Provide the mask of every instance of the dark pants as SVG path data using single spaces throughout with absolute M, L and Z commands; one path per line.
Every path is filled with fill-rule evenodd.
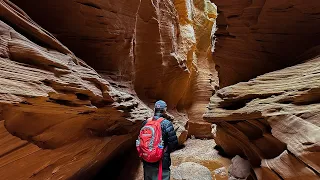
M 144 180 L 158 180 L 158 175 L 159 169 L 157 167 L 147 166 L 149 165 L 144 165 Z M 162 180 L 170 180 L 170 168 L 169 170 L 167 169 L 163 169 L 162 178 Z

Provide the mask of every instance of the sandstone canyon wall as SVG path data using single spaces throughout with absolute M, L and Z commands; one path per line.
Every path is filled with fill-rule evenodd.
M 150 109 L 139 100 L 127 93 L 119 91 L 104 79 L 94 70 L 87 65 L 51 35 L 35 23 L 20 9 L 8 1 L 0 1 L 0 57 L 1 61 L 0 76 L 1 82 L 0 95 L 1 117 L 0 122 L 1 136 L 0 161 L 1 167 L 0 174 L 2 179 L 72 179 L 87 178 L 100 167 L 118 151 L 129 146 L 139 127 L 142 120 L 150 116 Z
M 211 99 L 208 112 L 206 113 L 205 118 L 218 125 L 215 140 L 224 150 L 228 154 L 232 156 L 239 155 L 246 156 L 250 161 L 260 179 L 272 179 L 273 176 L 279 179 L 319 179 L 320 161 L 319 140 L 320 129 L 319 125 L 320 105 L 319 101 L 320 87 L 320 58 L 317 57 L 304 63 L 260 76 L 247 82 L 240 83 L 219 90 Z M 261 164 L 262 168 L 256 168 L 260 166 Z
M 174 117 L 174 123 L 178 131 L 180 144 L 190 135 L 202 138 L 212 138 L 211 123 L 217 124 L 216 141 L 229 156 L 242 155 L 251 161 L 256 179 L 319 179 L 319 99 L 320 95 L 319 66 L 320 5 L 318 1 L 286 0 L 232 0 L 228 1 L 216 0 L 212 3 L 208 0 L 74 0 L 70 1 L 12 0 L 0 0 L 0 7 L 0 92 L 0 144 L 0 175 L 5 179 L 70 179 L 89 178 L 121 150 L 130 148 L 143 119 L 150 116 L 152 105 L 157 98 L 168 102 L 170 112 Z M 202 117 L 211 96 L 205 122 Z M 218 6 L 219 13 L 217 21 L 217 8 L 213 3 Z
M 175 125 L 178 129 L 180 144 L 186 139 L 188 127 L 191 134 L 200 137 L 211 137 L 211 124 L 202 121 L 202 115 L 212 93 L 217 87 L 217 75 L 211 57 L 212 46 L 210 40 L 217 14 L 215 5 L 207 0 L 189 1 L 66 1 L 38 1 L 2 0 L 0 8 L 1 32 L 1 115 L 1 140 L 3 145 L 0 162 L 2 163 L 0 174 L 4 179 L 67 179 L 88 178 L 106 163 L 122 149 L 127 149 L 132 143 L 142 120 L 151 115 L 150 108 L 156 99 L 163 99 L 168 102 L 169 110 L 175 117 Z M 187 124 L 188 119 L 194 123 Z
M 257 179 L 319 179 L 320 161 L 319 139 L 320 129 L 319 124 L 320 106 L 320 60 L 319 56 L 320 8 L 319 1 L 286 1 L 282 0 L 278 1 L 267 0 L 263 1 L 226 1 L 214 0 L 219 10 L 217 22 L 218 31 L 216 32 L 217 40 L 214 58 L 217 68 L 221 89 L 211 98 L 208 110 L 204 117 L 207 121 L 217 124 L 217 130 L 215 139 L 216 143 L 222 147 L 225 152 L 231 156 L 240 155 L 247 157 L 251 163 Z M 277 71 L 269 72 L 276 69 L 282 69 Z M 282 68 L 288 66 L 292 67 Z
M 217 7 L 208 0 L 180 0 L 152 1 L 148 0 L 110 1 L 87 0 L 83 1 L 65 1 L 61 0 L 46 2 L 38 0 L 25 1 L 13 0 L 17 5 L 25 11 L 38 23 L 53 34 L 62 42 L 106 79 L 113 81 L 122 87 L 127 86 L 131 93 L 136 95 L 151 107 L 156 99 L 163 99 L 168 103 L 170 112 L 175 116 L 176 125 L 182 132 L 181 143 L 186 137 L 187 133 L 185 128 L 189 129 L 189 135 L 194 135 L 198 137 L 212 137 L 211 130 L 211 125 L 201 119 L 212 92 L 218 87 L 217 73 L 211 55 L 212 47 L 210 41 L 211 35 L 215 30 L 215 19 L 217 15 Z M 69 14 L 63 17 L 62 14 Z
M 219 8 L 219 14 L 217 22 L 218 30 L 215 34 L 218 38 L 214 55 L 214 60 L 216 64 L 219 75 L 220 86 L 223 87 L 234 84 L 240 81 L 246 81 L 259 75 L 299 63 L 301 60 L 296 57 L 307 50 L 319 44 L 319 33 L 320 29 L 319 16 L 319 5 L 317 0 L 304 1 L 302 0 L 294 0 L 290 1 L 284 0 L 256 0 L 252 1 L 246 0 L 212 0 Z

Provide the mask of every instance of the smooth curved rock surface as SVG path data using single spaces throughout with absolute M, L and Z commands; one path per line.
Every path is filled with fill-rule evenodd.
M 32 0 L 28 1 L 14 0 L 12 1 L 30 15 L 32 19 L 50 32 L 80 58 L 86 61 L 90 66 L 99 71 L 120 71 L 121 74 L 132 73 L 132 62 L 133 56 L 132 47 L 134 36 L 135 23 L 136 19 L 136 14 L 140 4 L 140 0 L 121 0 L 113 1 L 83 0 L 74 0 L 68 1 L 60 0 L 50 1 Z
M 215 33 L 218 38 L 214 55 L 214 59 L 219 73 L 219 81 L 222 88 L 242 81 L 246 81 L 259 75 L 272 71 L 296 64 L 303 60 L 296 58 L 307 50 L 315 46 L 319 45 L 320 33 L 320 10 L 319 1 L 315 0 L 303 1 L 305 0 L 294 0 L 290 1 L 284 0 L 257 0 L 253 1 L 241 0 L 211 0 L 219 7 L 219 15 L 217 21 L 218 31 Z
M 273 176 L 278 176 L 283 179 L 319 179 L 320 155 L 319 145 L 320 139 L 319 112 L 320 106 L 320 57 L 316 56 L 306 62 L 287 68 L 262 75 L 247 82 L 242 82 L 219 90 L 211 99 L 207 112 L 204 117 L 210 122 L 217 123 L 216 143 L 222 147 L 227 154 L 234 155 L 240 154 L 246 156 L 254 167 L 262 166 L 262 169 L 256 170 L 257 176 L 263 179 L 267 179 Z M 272 171 L 267 171 L 268 167 Z
M 18 0 L 12 1 L 28 13 L 35 21 L 55 35 L 60 41 L 101 74 L 105 74 L 121 84 L 128 84 L 137 96 L 152 107 L 155 100 L 162 99 L 166 101 L 172 114 L 183 113 L 188 117 L 177 116 L 175 120 L 183 130 L 183 138 L 188 133 L 200 138 L 212 138 L 210 125 L 201 119 L 210 97 L 218 86 L 217 72 L 211 54 L 214 47 L 209 41 L 215 31 L 215 19 L 217 15 L 217 7 L 208 0 L 160 0 L 153 1 L 149 0 L 132 0 L 126 1 L 122 0 L 102 1 L 95 0 L 67 1 L 60 0 L 47 2 L 39 0 L 22 1 Z M 192 121 L 189 125 L 187 129 L 186 119 Z
M 217 13 L 215 5 L 207 0 L 193 1 L 192 6 L 187 6 L 192 1 L 156 1 L 152 5 L 151 1 L 98 1 L 94 0 L 74 1 L 42 1 L 32 0 L 27 2 L 18 0 L 13 1 L 18 7 L 9 1 L 0 1 L 0 109 L 1 126 L 3 135 L 0 141 L 7 142 L 7 147 L 2 152 L 0 162 L 3 166 L 0 174 L 6 179 L 67 179 L 88 178 L 116 155 L 119 149 L 126 149 L 133 141 L 140 126 L 140 122 L 151 115 L 148 106 L 152 108 L 154 99 L 163 99 L 168 102 L 170 113 L 174 115 L 174 125 L 178 129 L 179 143 L 183 144 L 188 135 L 188 120 L 199 121 L 206 126 L 211 125 L 202 121 L 202 114 L 205 110 L 206 101 L 217 86 L 217 76 L 211 57 L 212 46 L 209 41 Z M 211 137 L 210 127 L 207 132 L 201 132 L 202 136 Z M 195 134 L 199 125 L 191 129 Z M 18 173 L 22 169 L 26 171 L 22 173 Z
M 150 109 L 134 96 L 118 90 L 101 77 L 98 73 L 79 59 L 50 34 L 35 23 L 22 11 L 8 1 L 0 1 L 0 85 L 0 104 L 1 108 L 0 117 L 1 144 L 0 161 L 1 167 L 0 174 L 2 179 L 71 179 L 88 178 L 116 154 L 119 148 L 127 148 L 133 140 L 142 120 L 150 116 Z

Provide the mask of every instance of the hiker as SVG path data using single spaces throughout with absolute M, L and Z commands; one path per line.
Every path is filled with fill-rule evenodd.
M 175 131 L 171 122 L 165 118 L 167 106 L 165 102 L 160 100 L 155 103 L 154 116 L 143 122 L 143 126 L 140 131 L 140 134 L 136 142 L 136 145 L 140 158 L 142 158 L 144 171 L 144 180 L 170 180 L 170 171 L 171 161 L 170 154 L 178 145 L 178 140 Z

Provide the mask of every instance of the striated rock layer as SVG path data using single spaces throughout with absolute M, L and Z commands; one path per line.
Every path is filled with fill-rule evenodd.
M 319 150 L 320 136 L 320 57 L 318 56 L 307 61 L 301 64 L 290 67 L 262 75 L 247 82 L 243 82 L 221 89 L 211 98 L 208 110 L 204 117 L 210 122 L 217 124 L 216 143 L 220 145 L 228 155 L 235 155 L 239 154 L 247 157 L 255 169 L 258 179 L 319 179 L 320 165 L 320 148 Z
M 50 34 L 35 23 L 20 9 L 8 1 L 0 1 L 0 112 L 0 136 L 1 146 L 0 155 L 0 179 L 85 179 L 94 173 L 120 149 L 125 148 L 131 144 L 140 125 L 141 121 L 150 115 L 150 109 L 132 95 L 118 90 L 110 84 L 63 45 Z
M 164 99 L 169 104 L 169 111 L 174 117 L 174 123 L 181 145 L 189 135 L 204 138 L 212 138 L 211 124 L 201 120 L 208 100 L 217 87 L 218 81 L 211 55 L 213 47 L 209 40 L 215 30 L 216 6 L 208 0 L 187 0 L 175 1 L 171 0 L 159 1 L 135 0 L 123 1 L 119 0 L 107 1 L 88 0 L 78 1 L 47 1 L 31 0 L 27 2 L 19 0 L 13 0 L 19 7 L 7 0 L 1 0 L 0 5 L 0 127 L 2 135 L 0 141 L 6 144 L 0 156 L 1 169 L 0 174 L 5 179 L 85 179 L 93 174 L 112 158 L 119 155 L 120 150 L 128 149 L 136 136 L 142 120 L 150 116 L 150 108 L 156 99 Z
M 216 30 L 215 23 L 215 19 L 217 16 L 217 7 L 207 0 L 195 0 L 193 1 L 186 0 L 174 1 L 177 11 L 179 19 L 180 36 L 181 37 L 178 42 L 178 60 L 180 61 L 186 59 L 186 61 L 189 73 L 189 80 L 187 89 L 183 99 L 179 102 L 178 109 L 187 109 L 188 120 L 188 130 L 189 136 L 193 135 L 199 138 L 212 138 L 212 129 L 210 124 L 202 120 L 202 116 L 204 113 L 209 99 L 214 92 L 218 87 L 217 71 L 214 69 L 215 65 L 212 59 L 212 52 L 214 48 L 214 44 L 210 44 L 210 38 L 213 38 Z
M 109 1 L 89 0 L 73 0 L 69 1 L 61 0 L 50 1 L 32 0 L 28 1 L 16 0 L 11 1 L 20 7 L 35 21 L 50 32 L 80 58 L 84 60 L 97 71 L 119 71 L 119 74 L 126 74 L 130 76 L 133 72 L 132 68 L 133 64 L 133 52 L 132 48 L 133 44 L 136 15 L 138 9 L 140 5 L 140 0 L 113 0 Z
M 214 3 L 219 7 L 219 15 L 217 19 L 216 46 L 213 56 L 219 78 L 220 89 L 211 97 L 207 113 L 203 116 L 207 121 L 217 124 L 215 141 L 230 156 L 240 155 L 248 158 L 252 165 L 257 179 L 319 179 L 320 166 L 319 151 L 319 137 L 320 131 L 319 127 L 320 67 L 319 49 L 320 29 L 319 17 L 320 7 L 319 1 L 309 1 L 295 0 L 291 1 L 281 0 L 277 1 L 271 0 L 248 1 L 236 0 L 229 1 L 215 0 Z
M 299 63 L 302 59 L 297 59 L 298 56 L 307 50 L 319 44 L 320 34 L 320 8 L 318 0 L 310 0 L 306 1 L 302 0 L 258 0 L 254 1 L 242 0 L 211 0 L 219 7 L 219 15 L 217 21 L 218 31 L 215 33 L 218 38 L 214 55 L 214 59 L 219 73 L 219 78 L 220 86 L 223 87 L 234 84 L 241 81 L 246 81 L 259 75 Z
M 209 41 L 215 29 L 215 19 L 217 15 L 217 7 L 208 0 L 158 0 L 154 1 L 148 0 L 132 0 L 126 1 L 122 0 L 102 1 L 95 0 L 67 1 L 60 0 L 47 2 L 40 0 L 23 1 L 19 0 L 12 0 L 16 4 L 30 15 L 36 22 L 49 31 L 77 55 L 101 74 L 117 82 L 120 86 L 124 85 L 151 107 L 156 99 L 163 99 L 168 103 L 170 112 L 175 116 L 176 125 L 181 130 L 183 137 L 187 137 L 186 127 L 190 131 L 188 135 L 194 135 L 198 137 L 211 137 L 211 125 L 202 120 L 202 116 L 205 111 L 207 103 L 213 91 L 217 88 L 218 80 L 215 65 L 212 60 L 211 52 L 213 48 Z

